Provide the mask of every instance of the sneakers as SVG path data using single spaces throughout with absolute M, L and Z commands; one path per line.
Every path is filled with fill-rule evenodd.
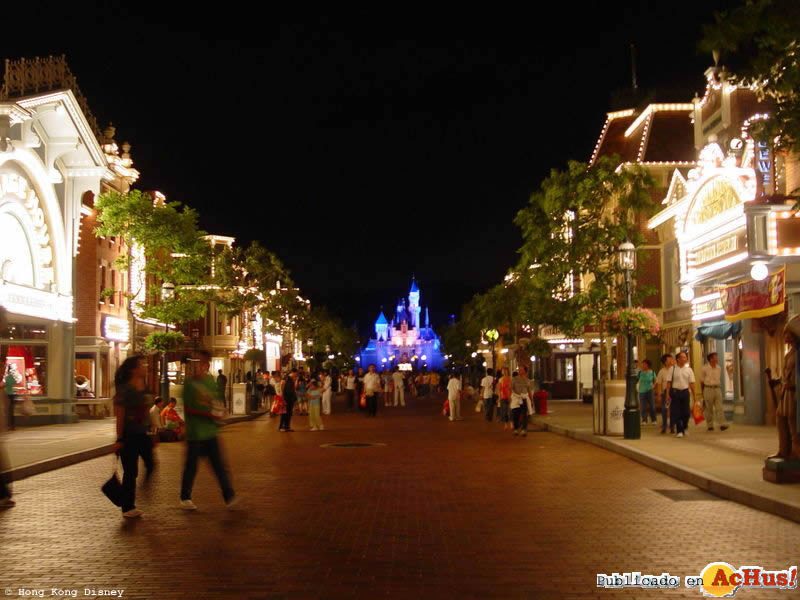
M 180 508 L 184 510 L 191 511 L 197 510 L 197 507 L 190 498 L 185 500 L 181 500 L 180 503 Z
M 678 433 L 676 436 L 676 438 L 682 438 L 684 437 L 684 433 Z
M 138 518 L 144 515 L 143 511 L 134 508 L 128 511 L 122 513 L 122 516 L 126 518 Z
M 310 431 L 316 431 L 319 429 L 315 426 L 314 426 L 310 428 Z
M 524 437 L 528 436 L 527 435 L 527 431 L 525 430 L 523 430 L 521 434 Z
M 728 425 L 724 425 L 720 427 L 720 430 L 723 431 L 727 430 L 729 427 Z
M 15 502 L 11 497 L 8 497 L 0 499 L 0 508 L 9 508 L 15 506 Z
M 321 431 L 325 429 L 324 425 L 321 425 L 319 428 L 320 432 Z
M 241 510 L 242 508 L 241 503 L 241 499 L 238 495 L 234 495 L 230 500 L 226 502 L 226 508 L 229 510 Z
M 518 436 L 519 434 L 518 430 L 516 429 L 514 429 L 513 434 L 514 436 Z
M 709 432 L 710 431 L 714 431 L 714 427 L 712 426 L 711 426 L 707 428 Z

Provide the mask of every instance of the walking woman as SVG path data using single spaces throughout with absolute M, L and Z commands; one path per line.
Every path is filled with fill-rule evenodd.
M 120 455 L 123 469 L 123 485 L 122 516 L 128 518 L 142 517 L 143 512 L 135 507 L 135 490 L 138 471 L 138 458 L 142 457 L 147 471 L 145 476 L 149 480 L 154 468 L 153 443 L 148 431 L 150 423 L 149 412 L 150 406 L 144 393 L 145 385 L 145 368 L 143 356 L 133 356 L 126 359 L 117 370 L 115 377 L 116 394 L 114 400 L 117 440 L 113 450 Z
M 497 386 L 497 393 L 499 397 L 499 408 L 500 420 L 503 424 L 503 429 L 505 430 L 512 429 L 510 418 L 511 379 L 509 375 L 508 368 L 503 368 L 501 372 L 502 374 Z

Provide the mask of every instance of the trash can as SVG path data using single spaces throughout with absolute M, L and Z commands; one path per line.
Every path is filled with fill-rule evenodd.
M 624 416 L 626 384 L 626 380 L 607 380 L 605 383 L 605 435 L 618 436 L 624 435 Z
M 247 415 L 246 406 L 246 383 L 236 383 L 232 385 L 232 408 L 233 406 L 232 414 L 237 415 Z

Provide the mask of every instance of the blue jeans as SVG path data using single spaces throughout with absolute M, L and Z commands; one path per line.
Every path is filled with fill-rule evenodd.
M 641 416 L 643 424 L 647 422 L 647 413 L 649 412 L 651 420 L 654 424 L 656 422 L 654 394 L 653 389 L 648 390 L 647 392 L 639 392 Z

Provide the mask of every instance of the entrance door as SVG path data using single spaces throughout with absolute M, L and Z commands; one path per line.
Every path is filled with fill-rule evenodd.
M 577 399 L 576 355 L 571 355 L 556 355 L 554 362 L 555 370 L 555 376 L 551 393 L 552 398 L 565 399 Z

